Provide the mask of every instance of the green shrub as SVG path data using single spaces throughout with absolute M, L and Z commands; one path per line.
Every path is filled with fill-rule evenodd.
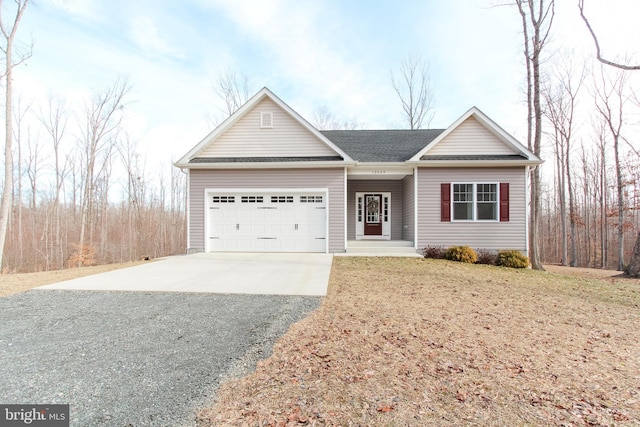
M 505 250 L 498 253 L 497 261 L 497 265 L 512 268 L 527 268 L 529 265 L 529 259 L 520 252 L 516 250 Z
M 467 263 L 475 263 L 477 260 L 477 254 L 473 249 L 468 246 L 453 246 L 446 250 L 445 257 L 448 260 Z
M 441 246 L 429 246 L 423 249 L 423 254 L 425 258 L 438 259 L 444 259 L 445 257 L 445 249 Z
M 481 249 L 477 251 L 477 259 L 476 263 L 478 264 L 495 265 L 497 264 L 497 253 L 493 251 L 485 250 Z

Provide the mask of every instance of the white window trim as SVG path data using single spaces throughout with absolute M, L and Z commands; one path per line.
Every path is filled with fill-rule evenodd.
M 450 189 L 450 214 L 451 222 L 468 223 L 478 222 L 487 223 L 493 223 L 500 222 L 500 182 L 467 182 L 451 182 Z M 490 184 L 496 185 L 496 219 L 486 219 L 488 220 L 477 219 L 477 185 Z M 469 184 L 473 185 L 473 189 L 472 193 L 473 197 L 472 206 L 472 219 L 468 220 L 455 219 L 454 214 L 454 185 L 467 185 Z
M 260 115 L 260 128 L 273 128 L 273 112 L 261 112 Z

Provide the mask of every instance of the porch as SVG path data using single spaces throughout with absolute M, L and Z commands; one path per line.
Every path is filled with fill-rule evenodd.
M 381 179 L 380 175 L 366 176 L 361 175 L 356 177 L 348 175 L 347 186 L 347 236 L 348 244 L 346 249 L 348 253 L 351 248 L 376 248 L 373 243 L 377 241 L 382 243 L 378 248 L 393 247 L 399 248 L 409 246 L 414 252 L 415 226 L 415 208 L 414 175 L 408 175 L 400 176 L 393 179 Z M 360 241 L 365 242 L 361 245 L 352 245 Z

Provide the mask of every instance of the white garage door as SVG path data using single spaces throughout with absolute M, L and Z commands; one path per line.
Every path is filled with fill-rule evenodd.
M 259 252 L 326 252 L 326 192 L 320 192 L 232 192 L 209 191 L 207 195 L 208 225 L 208 251 Z

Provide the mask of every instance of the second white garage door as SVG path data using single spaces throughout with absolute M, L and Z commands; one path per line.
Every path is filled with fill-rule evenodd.
M 293 192 L 282 191 L 268 192 L 232 192 L 209 190 L 207 194 L 208 228 L 208 251 L 259 252 L 326 252 L 326 216 L 327 208 L 326 192 L 319 191 Z

